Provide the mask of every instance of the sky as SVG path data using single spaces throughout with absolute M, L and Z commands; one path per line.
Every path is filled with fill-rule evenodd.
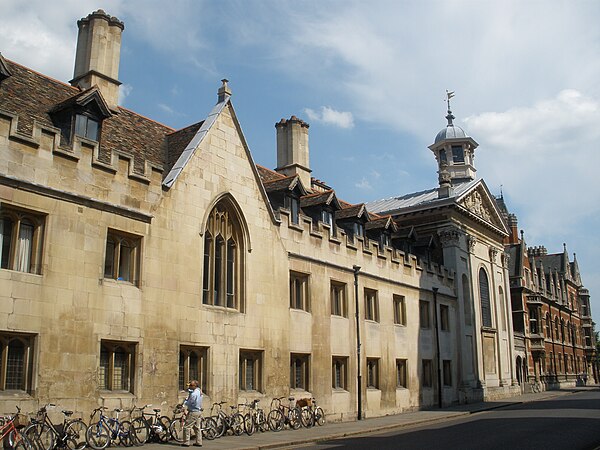
M 177 129 L 204 119 L 215 103 L 221 78 L 228 78 L 234 106 L 256 163 L 272 169 L 276 166 L 275 123 L 294 114 L 309 123 L 310 161 L 313 176 L 333 186 L 339 198 L 355 204 L 437 187 L 437 167 L 429 146 L 446 123 L 445 90 L 455 91 L 452 107 L 456 123 L 480 144 L 475 154 L 476 171 L 495 195 L 502 193 L 510 211 L 516 214 L 528 246 L 544 245 L 550 253 L 562 252 L 564 242 L 572 258 L 575 252 L 585 286 L 590 290 L 594 321 L 600 324 L 600 173 L 600 1 L 518 0 L 424 0 L 420 1 L 254 0 L 94 0 L 2 0 L 0 7 L 0 51 L 5 57 L 64 82 L 72 79 L 77 32 L 76 21 L 99 8 L 125 22 L 119 73 L 122 106 Z

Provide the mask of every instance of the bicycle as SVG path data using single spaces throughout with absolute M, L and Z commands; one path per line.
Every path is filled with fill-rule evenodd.
M 82 450 L 87 445 L 85 437 L 87 426 L 81 419 L 69 419 L 73 412 L 65 410 L 61 411 L 64 416 L 62 424 L 56 425 L 50 420 L 47 412 L 48 408 L 57 406 L 50 403 L 40 408 L 35 419 L 33 419 L 31 424 L 25 428 L 23 432 L 37 450 L 51 450 L 54 448 L 65 448 L 71 450 Z
M 310 400 L 312 400 L 311 410 L 312 410 L 314 421 L 317 425 L 321 426 L 325 424 L 325 415 L 324 411 L 321 407 L 317 405 L 317 401 L 314 397 Z
M 273 398 L 271 402 L 271 410 L 267 416 L 267 420 L 269 427 L 272 431 L 281 431 L 286 424 L 292 429 L 297 430 L 301 425 L 301 416 L 300 409 L 294 406 L 293 407 L 294 397 L 289 397 L 288 399 L 290 403 L 288 407 L 281 402 L 286 397 L 280 397 L 278 398 Z
M 21 409 L 17 406 L 17 411 L 15 415 L 11 416 L 6 416 L 0 417 L 0 441 L 4 441 L 6 438 L 8 446 L 16 450 L 33 450 L 33 446 L 29 439 L 18 429 L 24 427 L 28 422 L 28 418 L 24 414 L 20 414 Z
M 215 431 L 216 429 L 215 437 L 221 437 L 229 431 L 231 431 L 233 435 L 240 436 L 244 431 L 244 417 L 238 412 L 234 413 L 233 411 L 238 407 L 234 406 L 230 406 L 232 412 L 228 416 L 223 410 L 222 405 L 228 402 L 221 401 L 214 403 L 211 408 L 211 417 L 215 423 Z
M 183 428 L 184 430 L 187 415 L 182 405 L 180 403 L 174 407 L 174 417 L 171 419 L 169 427 L 169 432 L 172 439 L 179 443 L 183 443 Z M 201 417 L 201 430 L 203 437 L 209 440 L 217 438 L 216 425 L 211 417 Z
M 135 438 L 134 444 L 142 445 L 147 442 L 167 442 L 169 438 L 169 428 L 171 421 L 168 417 L 159 415 L 161 409 L 153 409 L 154 413 L 153 414 L 144 412 L 145 409 L 152 405 L 145 405 L 141 407 L 133 407 L 131 414 L 132 414 L 137 410 L 141 412 L 140 416 L 131 419 L 133 437 Z
M 131 428 L 131 421 L 119 421 L 119 413 L 123 412 L 123 409 L 115 409 L 116 417 L 112 418 L 104 415 L 103 412 L 107 407 L 102 406 L 93 410 L 90 420 L 91 423 L 96 413 L 99 413 L 99 420 L 89 425 L 86 431 L 86 438 L 87 444 L 95 450 L 102 450 L 109 446 L 112 442 L 117 440 L 125 446 L 129 446 L 133 445 L 135 439 L 132 435 Z
M 248 408 L 248 413 L 244 415 L 244 427 L 246 434 L 251 435 L 257 430 L 264 432 L 269 429 L 267 421 L 267 417 L 264 411 L 260 408 L 258 408 L 259 399 L 254 399 L 250 404 L 245 406 Z

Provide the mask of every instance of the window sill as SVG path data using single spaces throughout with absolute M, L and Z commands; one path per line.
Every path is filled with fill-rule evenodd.
M 102 278 L 102 284 L 111 284 L 125 286 L 129 286 L 134 288 L 139 289 L 139 285 L 133 283 L 125 280 L 121 280 L 110 278 Z
M 350 392 L 346 389 L 341 387 L 337 388 L 332 387 L 332 393 L 335 394 L 339 394 L 348 393 Z
M 0 391 L 0 400 L 6 401 L 10 399 L 22 401 L 34 399 L 34 397 L 30 394 L 28 392 L 16 390 L 6 390 L 4 391 Z
M 102 399 L 115 399 L 126 398 L 135 399 L 136 397 L 133 393 L 126 391 L 118 391 L 100 390 L 99 397 Z

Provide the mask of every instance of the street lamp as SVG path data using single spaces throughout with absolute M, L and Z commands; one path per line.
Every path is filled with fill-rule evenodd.
M 359 308 L 358 276 L 361 269 L 361 267 L 357 265 L 353 265 L 354 276 L 355 298 L 356 324 L 357 354 L 357 392 L 358 410 L 357 419 L 360 420 L 362 419 L 362 394 L 361 371 L 361 350 L 360 331 Z

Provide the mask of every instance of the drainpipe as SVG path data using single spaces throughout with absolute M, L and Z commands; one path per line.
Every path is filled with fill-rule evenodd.
M 437 294 L 439 289 L 436 287 L 431 288 L 433 292 L 434 310 L 434 320 L 436 343 L 437 372 L 438 396 L 438 405 L 441 410 L 442 407 L 442 392 L 441 375 L 440 344 L 439 340 L 438 319 Z
M 357 355 L 357 394 L 358 410 L 357 419 L 360 420 L 362 419 L 362 393 L 361 370 L 361 349 L 360 330 L 359 307 L 359 298 L 358 281 L 358 277 L 361 267 L 357 265 L 353 265 L 354 276 L 355 298 L 356 324 Z

